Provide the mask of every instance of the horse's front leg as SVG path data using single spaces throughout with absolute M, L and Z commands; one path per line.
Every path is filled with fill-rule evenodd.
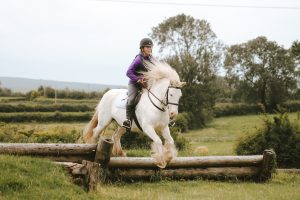
M 143 129 L 146 135 L 152 139 L 153 141 L 152 146 L 151 144 L 152 150 L 152 156 L 155 160 L 155 164 L 159 167 L 161 168 L 165 168 L 167 163 L 166 162 L 163 154 L 164 152 L 162 142 L 158 135 L 156 133 L 153 127 L 151 126 L 145 126 L 147 127 L 143 127 Z
M 175 146 L 174 141 L 170 133 L 169 127 L 167 126 L 165 126 L 162 130 L 162 135 L 165 140 L 164 149 L 164 158 L 167 163 L 169 163 L 173 158 L 177 156 L 177 151 Z

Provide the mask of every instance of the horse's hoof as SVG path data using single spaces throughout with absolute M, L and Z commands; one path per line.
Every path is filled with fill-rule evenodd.
M 167 163 L 165 161 L 161 161 L 163 162 L 155 163 L 159 168 L 164 169 L 166 167 Z
M 123 157 L 127 157 L 127 154 L 126 153 L 122 151 L 122 152 L 118 154 L 118 156 Z

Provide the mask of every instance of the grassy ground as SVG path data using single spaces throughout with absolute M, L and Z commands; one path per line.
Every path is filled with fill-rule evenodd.
M 0 199 L 14 200 L 15 199 L 29 200 L 40 199 L 86 199 L 87 195 L 81 188 L 71 183 L 71 178 L 66 173 L 60 166 L 54 166 L 50 161 L 43 159 L 32 158 L 24 157 L 20 157 L 6 156 L 0 155 L 0 167 L 1 171 L 0 180 Z
M 55 166 L 46 160 L 33 158 L 2 156 L 0 154 L 0 199 L 6 200 L 15 199 L 103 199 L 118 199 L 122 200 L 159 199 L 197 199 L 212 200 L 216 199 L 229 200 L 235 199 L 258 200 L 281 200 L 300 199 L 300 174 L 277 173 L 272 180 L 266 183 L 261 183 L 234 181 L 222 181 L 202 180 L 184 181 L 186 180 L 173 181 L 122 183 L 110 183 L 99 185 L 98 191 L 92 194 L 87 194 L 79 187 L 71 183 L 71 179 L 62 168 Z M 238 138 L 246 134 L 250 134 L 262 126 L 262 119 L 256 115 L 231 117 L 219 118 L 210 123 L 207 128 L 183 133 L 183 136 L 190 141 L 190 147 L 187 151 L 179 152 L 179 155 L 199 155 L 193 150 L 199 146 L 207 146 L 209 150 L 208 155 L 234 155 L 234 145 Z M 150 150 L 127 150 L 128 155 L 149 156 Z M 70 127 L 80 128 L 85 124 L 70 124 Z M 297 118 L 297 113 L 289 115 L 292 120 Z M 46 129 L 54 125 L 52 124 L 42 125 Z M 29 123 L 24 126 L 31 126 Z
M 300 199 L 299 189 L 300 183 L 300 176 L 290 174 L 280 173 L 275 176 L 272 181 L 264 184 L 247 182 L 225 182 L 206 180 L 184 181 L 164 181 L 157 183 L 144 183 L 122 184 L 118 185 L 114 184 L 109 185 L 105 185 L 105 187 L 99 187 L 99 195 L 101 194 L 104 199 L 135 200 L 142 199 L 158 199 L 165 200 L 172 199 L 189 200 L 193 199 L 210 200 L 230 200 L 234 199 L 241 200 L 274 200 L 278 199 L 283 200 Z
M 249 200 L 292 200 L 300 199 L 299 186 L 300 188 L 300 176 L 295 174 L 279 173 L 275 175 L 271 182 L 263 183 L 228 181 L 197 180 L 189 181 L 163 181 L 159 182 L 111 183 L 99 185 L 96 192 L 89 194 L 85 193 L 82 188 L 73 184 L 70 177 L 66 173 L 60 166 L 56 166 L 48 160 L 34 158 L 6 156 L 0 155 L 0 167 L 1 171 L 0 182 L 0 200 L 15 200 L 20 199 L 25 200 L 56 199 L 60 200 L 77 199 L 99 199 L 138 200 L 144 199 L 147 200 L 159 199 L 164 200 L 185 199 L 190 200 L 194 199 L 211 200 L 230 200 L 234 199 Z

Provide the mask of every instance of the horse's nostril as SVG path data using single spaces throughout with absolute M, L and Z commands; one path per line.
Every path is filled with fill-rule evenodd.
M 171 112 L 170 115 L 170 119 L 174 119 L 176 115 L 176 113 L 175 112 Z

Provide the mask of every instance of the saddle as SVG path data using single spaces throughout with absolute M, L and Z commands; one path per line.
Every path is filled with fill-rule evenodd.
M 127 100 L 128 96 L 128 92 L 125 94 L 119 95 L 116 100 L 116 105 L 117 107 L 122 109 L 126 109 Z M 137 104 L 138 104 L 142 94 L 142 90 L 139 90 L 137 96 L 135 97 L 134 104 L 133 103 L 134 108 L 134 110 Z M 137 119 L 135 111 L 133 114 L 133 119 L 138 128 L 142 131 L 143 131 Z M 131 118 L 130 120 L 132 120 Z

